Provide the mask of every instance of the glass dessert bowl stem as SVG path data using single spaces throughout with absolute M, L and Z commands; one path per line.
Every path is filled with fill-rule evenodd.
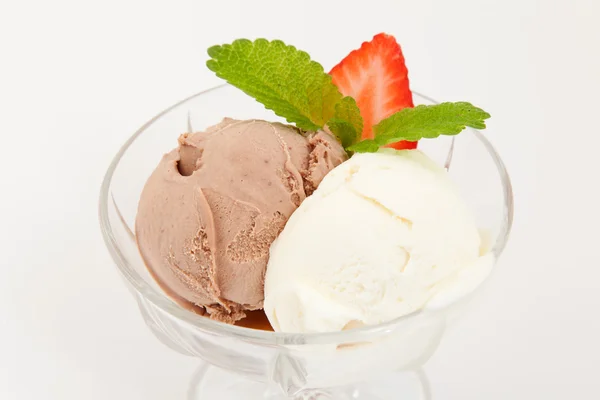
M 187 395 L 187 400 L 196 400 L 206 398 L 217 398 L 225 400 L 231 400 L 238 399 L 241 392 L 245 393 L 246 398 L 270 400 L 286 400 L 290 399 L 307 400 L 358 400 L 362 399 L 377 400 L 385 400 L 396 397 L 400 392 L 403 400 L 431 400 L 431 392 L 428 380 L 423 370 L 408 371 L 397 373 L 392 373 L 385 377 L 378 380 L 376 385 L 363 384 L 359 383 L 340 388 L 318 389 L 307 389 L 290 397 L 284 394 L 276 387 L 266 389 L 258 382 L 242 378 L 238 375 L 209 365 L 203 365 L 194 373 Z
M 145 322 L 160 341 L 180 353 L 202 359 L 207 364 L 194 378 L 190 390 L 190 398 L 211 398 L 210 393 L 232 394 L 244 399 L 309 398 L 324 398 L 377 399 L 377 383 L 371 387 L 363 383 L 396 372 L 397 383 L 395 396 L 408 399 L 427 398 L 421 375 L 415 373 L 435 351 L 446 327 L 482 289 L 484 285 L 452 302 L 421 310 L 380 325 L 323 334 L 291 334 L 270 332 L 228 325 L 210 320 L 181 307 L 165 295 L 149 273 L 139 253 L 133 232 L 138 202 L 144 183 L 165 151 L 170 148 L 180 134 L 194 130 L 202 130 L 217 123 L 225 116 L 241 119 L 258 118 L 277 121 L 276 117 L 242 92 L 228 85 L 221 85 L 185 99 L 154 117 L 129 139 L 117 154 L 107 171 L 100 194 L 100 221 L 104 239 L 117 267 L 137 301 Z M 477 131 L 468 130 L 455 139 L 449 137 L 421 141 L 418 147 L 438 163 L 446 167 L 473 211 L 479 227 L 487 233 L 489 250 L 497 260 L 505 246 L 512 222 L 512 192 L 508 175 L 500 158 L 489 141 Z M 415 93 L 414 97 L 416 104 L 432 104 L 430 99 Z M 419 376 L 417 384 L 409 377 Z

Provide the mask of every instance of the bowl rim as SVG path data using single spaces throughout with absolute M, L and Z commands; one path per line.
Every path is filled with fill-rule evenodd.
M 120 272 L 141 297 L 162 311 L 195 328 L 208 333 L 231 337 L 265 345 L 289 345 L 338 344 L 370 340 L 379 335 L 388 334 L 418 317 L 425 317 L 443 312 L 446 308 L 469 298 L 481 289 L 492 274 L 488 275 L 482 283 L 472 292 L 443 308 L 437 309 L 421 309 L 386 322 L 343 331 L 319 333 L 291 333 L 264 331 L 222 323 L 199 315 L 180 306 L 163 293 L 149 285 L 135 270 L 129 263 L 121 250 L 117 240 L 114 235 L 109 217 L 109 204 L 112 199 L 110 188 L 113 176 L 124 154 L 140 135 L 160 118 L 174 109 L 195 98 L 232 85 L 225 83 L 199 92 L 185 98 L 159 113 L 144 124 L 123 144 L 112 160 L 104 176 L 100 191 L 99 202 L 99 222 L 105 244 L 112 258 Z M 491 250 L 497 260 L 505 247 L 512 227 L 513 217 L 513 197 L 511 181 L 503 161 L 493 146 L 481 132 L 467 127 L 484 146 L 496 165 L 502 185 L 504 201 L 504 223 Z M 414 94 L 434 104 L 438 102 L 413 90 Z

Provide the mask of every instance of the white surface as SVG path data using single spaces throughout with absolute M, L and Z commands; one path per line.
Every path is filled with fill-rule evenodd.
M 443 305 L 444 299 L 450 304 L 456 299 L 448 295 L 452 290 L 468 294 L 491 270 L 495 258 L 490 254 L 480 257 L 481 243 L 477 222 L 458 188 L 444 168 L 419 150 L 399 152 L 391 149 L 391 154 L 381 153 L 357 154 L 328 173 L 313 194 L 305 200 L 292 215 L 271 247 L 265 282 L 264 310 L 275 330 L 287 332 L 322 332 L 339 331 L 351 326 L 380 324 L 421 309 L 430 301 Z M 502 211 L 498 207 L 498 220 Z
M 7 1 L 0 4 L 0 246 L 3 254 L 0 260 L 0 399 L 181 399 L 197 362 L 174 354 L 151 337 L 105 251 L 96 221 L 96 198 L 102 174 L 119 145 L 148 118 L 183 97 L 218 82 L 203 65 L 206 46 L 242 36 L 276 36 L 307 50 L 327 67 L 379 30 L 395 34 L 404 47 L 414 88 L 442 100 L 469 100 L 492 112 L 489 133 L 512 174 L 516 199 L 514 234 L 485 297 L 445 340 L 427 368 L 436 400 L 555 399 L 600 398 L 600 380 L 596 379 L 600 360 L 600 293 L 598 153 L 600 149 L 597 118 L 600 72 L 600 4 L 594 0 L 543 0 L 363 1 L 349 2 L 301 1 L 73 1 Z

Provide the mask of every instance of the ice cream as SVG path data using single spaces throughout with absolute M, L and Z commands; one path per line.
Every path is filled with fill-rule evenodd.
M 240 40 L 208 48 L 207 67 L 292 125 L 255 120 L 225 120 L 204 132 L 182 134 L 178 148 L 165 155 L 143 189 L 138 209 L 136 235 L 141 255 L 158 284 L 182 306 L 214 319 L 264 330 L 267 316 L 274 330 L 289 332 L 317 332 L 342 330 L 387 321 L 426 307 L 440 306 L 470 291 L 483 279 L 492 263 L 483 246 L 476 224 L 445 170 L 415 148 L 420 140 L 458 134 L 467 127 L 483 129 L 489 113 L 466 102 L 414 106 L 402 49 L 393 36 L 382 33 L 349 54 L 328 73 L 305 52 L 277 40 Z
M 446 171 L 418 150 L 381 150 L 377 153 L 357 154 L 328 174 L 319 187 L 294 213 L 271 248 L 265 284 L 265 311 L 275 331 L 296 332 L 325 332 L 381 323 L 421 309 L 438 296 L 467 291 L 478 284 L 491 268 L 491 256 L 483 253 L 480 236 L 472 216 Z
M 136 224 L 136 234 L 140 251 L 150 271 L 163 289 L 184 306 L 221 321 L 232 323 L 244 317 L 246 310 L 262 309 L 264 277 L 269 248 L 294 210 L 313 192 L 327 173 L 347 158 L 345 151 L 334 137 L 323 131 L 305 133 L 292 126 L 258 120 L 241 121 L 227 119 L 204 132 L 180 135 L 179 147 L 165 155 L 145 185 L 140 199 Z

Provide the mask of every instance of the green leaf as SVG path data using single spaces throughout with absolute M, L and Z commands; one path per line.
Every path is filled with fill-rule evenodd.
M 376 152 L 379 150 L 380 146 L 377 142 L 371 139 L 367 139 L 356 143 L 346 148 L 346 150 L 353 152 L 366 153 L 371 153 Z
M 338 138 L 344 148 L 348 147 L 354 143 L 357 136 L 358 136 L 355 127 L 347 121 L 340 119 L 332 118 L 327 125 L 332 134 Z
M 400 140 L 417 141 L 423 138 L 435 138 L 441 135 L 456 135 L 467 127 L 486 129 L 485 120 L 491 116 L 482 109 L 478 108 L 467 102 L 459 102 L 453 103 L 447 102 L 436 105 L 427 106 L 423 105 L 404 109 L 383 120 L 374 127 L 375 139 L 378 143 L 386 144 Z
M 308 54 L 278 40 L 269 41 L 265 39 L 258 39 L 254 41 L 239 39 L 230 44 L 210 47 L 207 52 L 211 58 L 206 65 L 219 76 L 240 89 L 289 122 L 304 130 L 316 130 L 321 128 L 335 116 L 335 108 L 343 97 L 321 65 L 311 60 Z
M 467 102 L 460 102 L 452 103 L 448 102 L 429 106 L 421 105 L 414 108 L 406 108 L 381 121 L 373 128 L 375 135 L 374 139 L 360 142 L 347 149 L 351 151 L 362 152 L 374 152 L 381 146 L 403 140 L 417 141 L 423 138 L 435 138 L 441 135 L 456 135 L 467 127 L 486 129 L 485 121 L 491 115 Z
M 327 124 L 330 130 L 335 136 L 339 138 L 343 146 L 347 147 L 355 143 L 358 139 L 363 129 L 363 120 L 356 102 L 352 97 L 346 96 L 335 106 L 335 113 L 333 118 L 327 122 Z

